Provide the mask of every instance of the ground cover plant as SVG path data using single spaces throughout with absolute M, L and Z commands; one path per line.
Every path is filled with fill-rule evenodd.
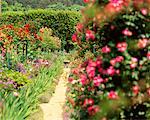
M 70 114 L 69 118 L 74 120 L 78 119 L 85 120 L 98 120 L 103 119 L 107 120 L 134 119 L 150 119 L 150 77 L 149 73 L 150 67 L 150 0 L 139 0 L 141 1 L 134 0 L 83 0 L 88 5 L 82 12 L 83 17 L 81 23 L 77 23 L 76 30 L 72 37 L 72 41 L 76 44 L 78 53 L 75 61 L 72 61 L 73 63 L 72 73 L 70 75 L 68 87 L 67 97 L 68 97 L 67 103 Z

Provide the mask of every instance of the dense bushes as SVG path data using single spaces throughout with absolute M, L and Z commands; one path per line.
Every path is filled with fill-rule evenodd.
M 78 54 L 84 59 L 80 59 L 81 63 L 77 60 L 77 66 L 73 69 L 69 79 L 69 86 L 67 94 L 68 96 L 68 105 L 71 109 L 71 118 L 81 120 L 109 120 L 132 119 L 150 119 L 149 115 L 150 113 L 150 77 L 149 73 L 150 63 L 150 21 L 149 23 L 150 17 L 149 0 L 142 1 L 132 0 L 125 0 L 121 1 L 117 0 L 105 0 L 107 3 L 100 2 L 100 0 L 83 0 L 88 3 L 89 3 L 87 8 L 83 11 L 83 22 L 78 24 L 76 28 L 78 30 L 73 34 L 72 39 L 77 45 Z
M 62 48 L 70 49 L 68 48 L 70 47 L 65 45 L 67 45 L 67 42 L 65 41 L 71 40 L 71 36 L 74 32 L 74 28 L 75 24 L 79 21 L 81 15 L 80 14 L 80 13 L 72 11 L 60 11 L 44 10 L 41 9 L 37 10 L 32 10 L 24 12 L 6 12 L 1 15 L 0 22 L 1 26 L 3 24 L 11 24 L 20 25 L 28 23 L 34 24 L 34 26 L 32 29 L 33 32 L 37 32 L 40 28 L 44 26 L 45 27 L 52 28 L 54 34 L 62 40 Z

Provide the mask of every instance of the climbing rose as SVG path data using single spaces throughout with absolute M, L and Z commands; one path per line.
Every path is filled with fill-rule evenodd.
M 73 42 L 77 42 L 77 34 L 73 34 L 72 36 L 72 40 Z
M 150 60 L 150 52 L 148 52 L 147 55 L 148 60 Z
M 137 65 L 138 59 L 134 57 L 131 58 L 130 68 L 132 69 L 136 67 Z
M 117 99 L 118 98 L 118 94 L 114 91 L 110 91 L 108 94 L 108 98 L 111 99 Z
M 148 14 L 148 10 L 145 8 L 143 8 L 140 10 L 143 15 L 147 15 Z
M 116 59 L 117 62 L 122 62 L 124 60 L 123 56 L 117 56 Z
M 148 40 L 146 39 L 140 39 L 138 42 L 138 48 L 145 48 L 147 44 Z
M 107 46 L 105 46 L 101 49 L 102 51 L 102 53 L 110 53 L 111 52 L 111 48 L 106 45 Z
M 120 42 L 122 43 L 118 43 L 116 47 L 118 48 L 118 51 L 123 52 L 127 49 L 127 43 L 125 42 Z
M 91 40 L 89 39 L 94 40 L 95 38 L 94 32 L 90 30 L 86 30 L 86 40 Z
M 132 89 L 133 92 L 136 96 L 139 92 L 139 86 L 137 85 L 135 86 L 133 86 Z

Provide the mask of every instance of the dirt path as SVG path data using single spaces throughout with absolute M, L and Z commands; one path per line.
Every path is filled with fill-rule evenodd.
M 60 78 L 58 85 L 56 87 L 55 92 L 50 100 L 50 102 L 48 103 L 44 103 L 40 105 L 43 111 L 44 115 L 44 120 L 63 120 L 63 114 L 62 116 L 63 110 L 63 104 L 64 106 L 66 96 L 65 95 L 67 86 L 66 88 L 67 79 L 70 71 L 70 69 L 68 68 L 64 68 L 64 71 Z

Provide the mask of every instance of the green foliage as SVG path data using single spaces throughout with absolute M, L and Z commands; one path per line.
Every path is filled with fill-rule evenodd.
M 0 18 L 0 24 L 12 24 L 19 25 L 27 23 L 34 24 L 34 26 L 32 29 L 33 32 L 37 31 L 44 26 L 45 27 L 52 28 L 54 34 L 62 40 L 62 48 L 64 48 L 65 47 L 67 43 L 66 41 L 71 40 L 71 37 L 75 30 L 74 27 L 78 21 L 79 21 L 81 17 L 80 13 L 73 11 L 61 11 L 45 10 L 39 9 L 37 10 L 30 10 L 27 12 L 7 12 L 3 13 L 1 17 Z

